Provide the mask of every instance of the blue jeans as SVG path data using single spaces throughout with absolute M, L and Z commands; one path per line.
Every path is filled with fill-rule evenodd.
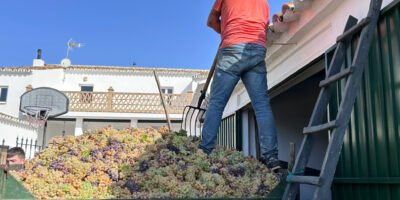
M 229 47 L 224 48 L 220 50 L 211 88 L 209 105 L 206 114 L 202 134 L 202 141 L 199 146 L 206 154 L 210 154 L 215 147 L 217 135 L 222 116 L 223 111 L 239 79 L 242 79 L 251 100 L 255 113 L 258 126 L 261 156 L 267 160 L 277 158 L 278 154 L 277 143 L 277 134 L 273 115 L 269 101 L 266 73 L 267 75 L 265 59 L 266 50 L 263 46 L 254 44 L 236 44 Z

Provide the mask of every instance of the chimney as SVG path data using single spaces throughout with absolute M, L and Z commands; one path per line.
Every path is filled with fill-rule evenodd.
M 38 49 L 37 52 L 37 58 L 33 60 L 33 66 L 44 66 L 45 62 L 44 64 L 44 60 L 41 59 L 41 49 Z

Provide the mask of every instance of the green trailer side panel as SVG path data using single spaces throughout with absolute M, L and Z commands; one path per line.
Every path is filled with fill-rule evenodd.
M 340 159 L 336 171 L 333 187 L 333 199 L 343 200 L 352 199 L 368 200 L 377 199 L 400 199 L 400 1 L 395 1 L 383 10 L 375 34 L 368 60 L 368 65 L 365 70 L 360 91 L 359 91 L 345 137 Z M 344 81 L 337 84 L 336 91 L 329 107 L 329 116 L 331 120 L 335 118 L 337 110 L 344 88 Z M 344 67 L 349 67 L 353 56 L 358 39 L 354 39 L 352 46 L 348 52 Z M 333 52 L 331 50 L 326 54 L 328 63 Z
M 5 175 L 1 169 L 0 176 L 0 199 L 11 200 L 31 200 L 35 199 L 34 196 L 29 193 L 12 175 L 8 175 L 8 179 L 5 179 Z M 282 177 L 283 182 L 282 180 L 265 198 L 255 198 L 253 199 L 274 200 L 278 200 L 282 199 L 283 193 L 287 184 L 286 180 L 285 182 L 286 177 Z M 217 200 L 230 199 L 236 199 L 234 198 L 220 198 Z M 195 200 L 199 200 L 197 199 L 192 199 Z M 212 199 L 207 199 L 210 200 Z
M 27 199 L 35 199 L 34 196 L 29 193 L 13 176 L 9 174 L 7 179 L 5 174 L 1 168 L 0 173 L 0 199 Z
M 281 200 L 282 198 L 287 185 L 286 178 L 286 176 L 283 176 L 280 183 L 267 195 L 266 200 Z

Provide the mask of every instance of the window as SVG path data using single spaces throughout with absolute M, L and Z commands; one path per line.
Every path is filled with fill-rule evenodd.
M 81 86 L 81 91 L 93 92 L 93 86 Z
M 173 92 L 173 88 L 169 88 L 165 87 L 161 89 L 162 91 L 162 93 L 167 94 L 172 94 Z
M 161 87 L 161 90 L 163 94 L 173 94 L 173 88 L 171 87 Z M 172 97 L 169 95 L 168 95 L 166 100 L 167 104 L 171 105 L 172 104 L 171 99 Z
M 93 99 L 93 93 L 92 95 L 93 90 L 93 86 L 81 86 L 81 92 L 82 90 L 80 100 L 83 103 L 91 103 Z
M 7 100 L 8 87 L 3 87 L 5 86 L 1 87 L 0 85 L 0 102 L 6 102 Z

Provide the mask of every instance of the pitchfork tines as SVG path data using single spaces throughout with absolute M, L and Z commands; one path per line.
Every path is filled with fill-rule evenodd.
M 211 68 L 206 81 L 203 88 L 200 93 L 201 93 L 199 99 L 197 103 L 197 107 L 192 105 L 189 105 L 184 108 L 182 116 L 182 120 L 181 129 L 186 130 L 188 136 L 194 136 L 201 137 L 202 128 L 202 124 L 203 124 L 207 106 L 202 103 L 206 99 L 206 95 L 211 79 L 213 76 L 215 69 L 219 52 L 218 50 L 217 53 L 215 57 Z
M 201 137 L 202 125 L 203 124 L 206 111 L 205 106 L 202 106 L 203 102 L 205 98 L 205 92 L 204 94 L 202 90 L 201 93 L 197 106 L 195 106 L 189 105 L 184 108 L 182 115 L 182 120 L 181 129 L 183 129 L 187 131 L 187 136 L 192 136 Z

